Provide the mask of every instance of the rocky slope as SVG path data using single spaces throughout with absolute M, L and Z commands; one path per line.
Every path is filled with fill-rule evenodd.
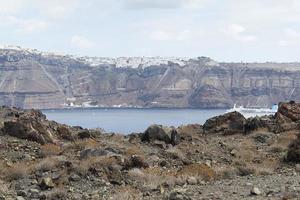
M 148 58 L 143 57 L 129 58 L 106 58 L 78 57 L 41 52 L 34 50 L 11 47 L 2 47 L 0 51 L 0 104 L 25 108 L 62 108 L 67 105 L 76 106 L 95 106 L 110 107 L 114 106 L 133 107 L 184 107 L 217 108 L 231 107 L 235 103 L 245 106 L 269 107 L 274 103 L 287 100 L 300 100 L 300 83 L 298 78 L 300 74 L 300 63 L 219 63 L 208 58 L 202 57 L 192 59 L 184 58 L 162 58 L 158 57 Z
M 152 125 L 143 133 L 127 135 L 129 136 L 102 133 L 98 130 L 86 130 L 79 127 L 70 127 L 47 120 L 43 114 L 36 110 L 25 110 L 3 107 L 0 110 L 0 199 L 7 200 L 16 199 L 20 200 L 39 199 L 67 199 L 90 200 L 106 199 L 119 200 L 128 199 L 162 200 L 235 199 L 299 199 L 300 193 L 300 139 L 299 135 L 300 115 L 300 104 L 291 102 L 279 104 L 279 109 L 275 116 L 268 116 L 246 119 L 238 113 L 230 113 L 210 119 L 203 125 L 196 124 L 183 126 L 175 128 Z

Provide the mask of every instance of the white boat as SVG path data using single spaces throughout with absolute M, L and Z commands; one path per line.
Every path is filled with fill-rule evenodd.
M 276 104 L 273 105 L 272 108 L 246 108 L 242 106 L 238 106 L 235 104 L 234 103 L 234 107 L 226 111 L 227 113 L 229 112 L 233 112 L 235 111 L 245 115 L 245 114 L 262 115 L 270 114 L 274 114 L 276 113 L 278 109 L 278 105 Z

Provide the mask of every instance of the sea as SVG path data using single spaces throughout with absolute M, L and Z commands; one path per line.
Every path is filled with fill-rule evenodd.
M 116 108 L 111 108 L 107 109 L 103 108 L 76 108 L 72 109 L 46 110 L 42 110 L 48 119 L 72 126 L 80 126 L 84 128 L 99 128 L 103 129 L 107 132 L 110 132 L 124 134 L 137 133 L 145 131 L 150 125 L 157 124 L 177 127 L 181 125 L 192 124 L 196 123 L 200 124 L 204 124 L 206 120 L 212 117 L 226 113 L 226 109 L 165 109 L 161 108 L 157 109 L 150 108 L 152 109 Z

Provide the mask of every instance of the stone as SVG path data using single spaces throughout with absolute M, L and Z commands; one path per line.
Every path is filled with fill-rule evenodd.
M 233 149 L 230 153 L 231 155 L 235 157 L 237 154 L 239 152 L 235 149 Z
M 39 196 L 40 192 L 38 189 L 30 188 L 32 189 L 29 189 L 30 198 L 33 199 L 38 199 L 40 195 Z
M 260 192 L 259 188 L 255 187 L 253 187 L 250 192 L 250 194 L 255 195 L 261 195 L 261 190 Z
M 17 200 L 24 200 L 26 199 L 21 196 L 17 196 L 16 199 Z
M 173 128 L 171 132 L 171 144 L 174 146 L 179 144 L 180 142 L 180 137 L 177 131 L 175 131 L 177 130 Z
M 94 149 L 91 148 L 83 150 L 80 152 L 80 159 L 86 159 L 92 157 L 105 156 L 112 152 L 107 151 L 109 150 L 101 149 Z
M 296 164 L 295 168 L 297 172 L 300 172 L 300 164 Z
M 299 121 L 300 119 L 300 103 L 296 103 L 293 101 L 289 101 L 291 102 L 285 103 L 283 102 L 279 103 L 278 112 L 276 113 L 276 117 L 277 119 L 282 116 L 283 116 L 291 120 L 292 121 Z M 281 115 L 278 115 L 279 114 Z
M 140 168 L 145 168 L 149 167 L 148 163 L 145 162 L 144 158 L 141 158 L 143 157 L 136 155 L 134 155 L 130 157 L 130 159 L 125 162 L 125 169 Z
M 204 132 L 205 134 L 212 133 L 221 133 L 227 135 L 227 134 L 244 133 L 244 125 L 246 124 L 246 120 L 244 116 L 241 114 L 237 112 L 232 112 L 230 113 L 226 113 L 226 114 L 211 118 L 206 121 L 203 126 Z
M 47 178 L 42 178 L 41 183 L 40 181 L 40 186 L 42 190 L 46 190 L 54 187 L 55 186 L 51 178 L 49 177 L 45 177 Z
M 142 138 L 141 138 L 143 142 L 151 142 L 157 140 L 165 142 L 166 144 L 170 144 L 171 143 L 171 139 L 169 135 L 166 132 L 163 127 L 164 126 L 158 125 L 153 125 L 149 127 L 148 127 L 146 131 L 142 134 Z
M 191 199 L 186 193 L 185 195 L 185 190 L 177 190 L 179 189 L 175 190 L 171 191 L 171 192 L 168 199 L 171 200 L 191 200 Z
M 289 146 L 288 153 L 287 151 L 286 161 L 295 163 L 299 163 L 300 165 L 300 134 L 299 134 L 296 140 L 292 142 Z
M 81 180 L 81 177 L 76 174 L 72 174 L 69 178 L 69 182 L 70 181 L 76 182 Z
M 93 136 L 89 130 L 85 129 L 81 130 L 77 133 L 78 138 L 82 139 L 93 138 Z
M 196 178 L 194 177 L 188 177 L 187 182 L 188 184 L 193 185 L 197 185 L 197 181 L 198 182 Z

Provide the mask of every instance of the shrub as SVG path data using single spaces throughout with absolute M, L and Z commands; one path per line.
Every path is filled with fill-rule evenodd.
M 185 166 L 184 165 L 183 169 L 178 172 L 178 175 L 185 176 L 195 176 L 193 177 L 199 176 L 205 180 L 207 181 L 210 180 L 214 179 L 216 176 L 216 174 L 214 170 L 208 166 L 203 164 L 193 164 Z
M 51 171 L 51 170 L 56 168 L 58 166 L 59 162 L 56 158 L 51 157 L 47 157 L 49 158 L 46 158 L 37 163 L 36 164 L 34 168 L 37 171 L 43 171 L 43 172 L 47 171 Z
M 59 155 L 62 153 L 62 150 L 60 146 L 54 144 L 48 143 L 50 144 L 46 144 L 42 146 L 41 147 L 41 155 L 44 157 Z
M 23 178 L 31 172 L 30 167 L 24 163 L 16 163 L 11 167 L 9 167 L 2 169 L 2 173 L 4 177 L 4 179 L 9 181 L 16 180 Z

